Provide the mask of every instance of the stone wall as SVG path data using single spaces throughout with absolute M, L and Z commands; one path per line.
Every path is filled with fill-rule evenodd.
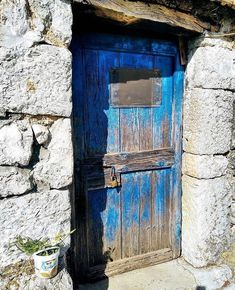
M 185 259 L 195 267 L 201 267 L 215 263 L 231 241 L 231 218 L 235 215 L 231 213 L 231 207 L 234 182 L 231 173 L 231 160 L 230 156 L 234 156 L 231 151 L 233 147 L 232 142 L 233 103 L 235 99 L 235 67 L 234 62 L 235 58 L 234 43 L 226 40 L 201 37 L 189 42 L 189 62 L 187 66 L 185 79 L 186 89 L 184 101 L 183 158 L 183 198 L 182 211 L 183 215 L 182 236 L 182 252 Z
M 232 234 L 232 241 L 235 246 L 235 102 L 234 100 L 233 107 L 233 124 L 232 137 L 231 150 L 228 156 L 230 161 L 229 166 L 230 173 L 232 177 L 233 182 L 232 185 L 233 186 L 232 189 L 233 194 L 232 198 L 231 211 L 230 210 L 231 216 L 231 222 L 232 228 L 231 226 Z
M 71 38 L 72 12 L 69 0 L 3 0 L 0 4 L 0 133 L 0 228 L 1 235 L 0 244 L 0 267 L 6 266 L 25 257 L 15 248 L 8 248 L 9 244 L 17 235 L 28 236 L 32 238 L 41 238 L 52 237 L 59 232 L 69 232 L 71 215 L 70 194 L 70 187 L 73 175 L 73 157 L 70 116 L 72 107 L 71 94 L 71 54 L 68 49 Z M 68 248 L 70 242 L 67 238 L 65 249 Z

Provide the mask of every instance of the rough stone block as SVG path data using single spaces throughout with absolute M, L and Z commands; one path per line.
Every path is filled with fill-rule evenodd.
M 71 54 L 66 48 L 60 48 L 49 45 L 40 45 L 29 49 L 20 55 L 13 55 L 14 52 L 0 48 L 0 96 L 0 106 L 9 112 L 26 113 L 36 115 L 40 114 L 49 115 L 53 115 L 70 116 L 72 107 L 71 100 Z
M 186 262 L 182 259 L 178 259 L 178 263 L 184 267 L 184 268 L 187 272 L 191 272 L 194 277 L 196 281 L 196 284 L 201 286 L 201 288 L 205 288 L 206 290 L 210 290 L 221 289 L 221 287 L 223 287 L 225 283 L 228 284 L 232 278 L 233 274 L 231 270 L 227 265 L 223 264 L 218 266 L 214 266 L 203 268 L 198 269 L 193 267 Z
M 4 278 L 6 279 L 1 279 L 0 282 L 0 289 L 9 289 L 9 284 L 10 285 L 18 284 L 19 286 L 18 290 L 43 290 L 41 289 L 48 290 L 73 290 L 73 282 L 67 270 L 64 268 L 54 277 L 50 279 L 44 279 L 40 278 L 35 275 L 28 275 L 19 273 L 19 276 L 7 275 L 9 276 Z M 12 265 L 12 266 L 14 270 L 14 265 Z
M 182 166 L 182 170 L 183 174 L 190 175 L 188 176 L 199 178 L 203 178 L 207 179 L 222 176 L 226 174 L 226 170 L 228 165 L 228 160 L 225 156 L 221 156 L 217 155 L 216 156 L 208 155 L 198 155 L 186 153 L 183 154 Z
M 182 179 L 183 190 L 182 201 L 182 253 L 184 258 L 195 267 L 201 267 L 214 264 L 230 241 L 230 226 L 229 213 L 230 209 L 232 192 L 230 183 L 227 177 L 221 177 L 205 180 L 207 179 L 201 180 L 184 175 Z
M 190 52 L 189 58 L 191 59 L 196 49 L 197 49 L 200 47 L 213 47 L 226 49 L 233 50 L 234 43 L 231 39 L 231 41 L 224 38 L 215 38 L 205 37 L 205 35 L 201 35 L 201 36 L 194 38 L 188 42 L 189 54 Z
M 28 236 L 34 239 L 48 238 L 52 238 L 59 232 L 70 232 L 70 205 L 69 190 L 60 191 L 56 190 L 52 190 L 46 192 L 34 193 L 21 196 L 8 198 L 0 200 L 0 232 L 2 233 L 0 241 L 0 265 L 3 267 L 19 260 L 25 257 L 19 250 L 15 249 L 11 252 L 8 248 L 9 244 L 17 235 Z M 67 247 L 70 240 L 66 240 Z
M 196 154 L 216 154 L 228 152 L 230 150 L 232 129 L 233 101 L 233 93 L 229 91 L 200 89 L 188 90 L 185 96 L 184 109 L 184 121 L 183 144 L 185 152 Z
M 13 195 L 19 195 L 23 194 L 27 192 L 33 188 L 33 184 L 31 180 L 30 174 L 30 170 L 26 169 L 17 168 L 17 167 L 4 166 L 0 166 L 0 197 L 5 197 Z
M 17 49 L 18 50 L 27 47 L 31 47 L 33 44 L 43 40 L 57 46 L 62 46 L 69 45 L 71 39 L 72 31 L 71 33 L 72 17 L 71 4 L 69 0 L 46 0 L 42 1 L 34 0 L 20 0 L 16 1 L 2 0 L 1 5 L 0 32 L 0 46 Z
M 186 77 L 186 83 L 189 88 L 200 88 L 223 89 L 229 89 L 234 90 L 235 84 L 235 77 L 234 79 L 235 71 L 235 66 L 234 62 L 235 56 L 235 51 L 221 47 L 217 46 L 213 47 L 205 46 L 207 47 L 200 47 L 192 54 L 187 66 Z
M 234 201 L 235 199 L 235 177 L 234 177 L 232 178 L 231 179 L 232 188 L 233 196 Z
M 232 238 L 232 244 L 235 245 L 235 226 L 234 224 L 231 228 Z
M 232 136 L 231 145 L 231 149 L 235 149 L 235 95 L 234 93 L 233 108 L 233 113 L 232 128 Z
M 231 206 L 231 210 L 230 214 L 231 222 L 234 226 L 235 224 L 235 201 L 233 201 Z
M 35 180 L 39 188 L 47 187 L 51 188 L 55 188 L 59 189 L 69 185 L 72 183 L 73 169 L 73 152 L 71 136 L 71 124 L 70 119 L 59 119 L 54 123 L 50 129 L 51 136 L 51 140 L 46 150 L 43 146 L 40 151 L 40 161 L 36 165 L 33 174 Z
M 0 165 L 18 165 L 25 166 L 29 164 L 32 154 L 33 135 L 31 127 L 27 120 L 20 120 L 10 123 L 6 123 L 2 122 L 0 129 Z
M 43 144 L 47 143 L 49 139 L 50 133 L 47 127 L 40 124 L 33 124 L 32 127 L 35 137 L 38 143 L 39 144 Z
M 229 167 L 231 171 L 231 172 L 235 177 L 235 151 L 233 150 L 232 152 L 231 150 L 228 156 L 229 160 Z

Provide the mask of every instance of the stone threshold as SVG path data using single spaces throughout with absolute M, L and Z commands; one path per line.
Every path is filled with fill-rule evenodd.
M 136 270 L 115 276 L 106 279 L 95 283 L 79 285 L 79 287 L 75 290 L 150 290 L 214 290 L 218 289 L 231 290 L 235 290 L 235 282 L 233 279 L 233 274 L 231 269 L 225 264 L 203 268 L 196 269 L 189 264 L 182 258 L 169 262 L 145 268 Z

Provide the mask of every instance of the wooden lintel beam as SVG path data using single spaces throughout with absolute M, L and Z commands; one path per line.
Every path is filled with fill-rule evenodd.
M 121 0 L 87 0 L 86 2 L 90 5 L 99 9 L 101 14 L 105 17 L 115 18 L 114 20 L 122 22 L 122 21 L 126 24 L 131 24 L 139 20 L 147 20 L 155 22 L 163 23 L 169 25 L 173 27 L 177 27 L 193 32 L 201 33 L 205 30 L 216 31 L 217 28 L 213 26 L 209 23 L 202 21 L 192 15 L 171 9 L 161 5 L 155 4 L 146 4 L 142 2 L 133 2 Z M 74 0 L 75 2 L 80 3 L 84 3 L 84 0 Z

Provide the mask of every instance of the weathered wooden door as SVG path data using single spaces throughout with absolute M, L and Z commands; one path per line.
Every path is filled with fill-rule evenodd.
M 75 216 L 77 231 L 75 242 L 75 257 L 80 274 L 90 279 L 122 272 L 172 259 L 180 255 L 181 215 L 180 199 L 181 191 L 181 107 L 183 80 L 183 71 L 179 63 L 177 48 L 174 43 L 125 36 L 98 34 L 85 34 L 74 37 L 72 46 L 73 58 L 74 131 L 75 135 L 75 177 L 76 181 L 75 206 Z

